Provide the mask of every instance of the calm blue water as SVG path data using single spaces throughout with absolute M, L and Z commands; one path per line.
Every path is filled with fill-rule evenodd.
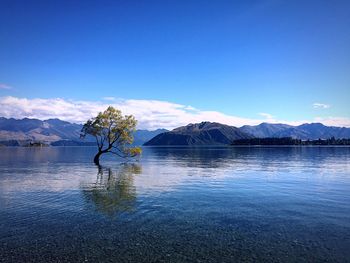
M 350 148 L 344 147 L 212 148 L 145 148 L 141 161 L 122 164 L 112 156 L 102 158 L 103 167 L 99 169 L 91 162 L 96 149 L 88 147 L 46 148 L 0 148 L 0 262 L 350 262 Z

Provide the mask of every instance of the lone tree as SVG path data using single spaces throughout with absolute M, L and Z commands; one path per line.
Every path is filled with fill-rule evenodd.
M 94 158 L 94 162 L 96 165 L 100 165 L 100 156 L 105 153 L 111 153 L 123 158 L 134 157 L 141 154 L 141 147 L 128 147 L 133 141 L 133 135 L 137 122 L 132 115 L 127 115 L 123 116 L 120 110 L 116 109 L 110 106 L 103 112 L 100 112 L 96 117 L 89 120 L 85 123 L 81 131 L 81 137 L 84 138 L 88 135 L 95 137 L 98 149 L 98 151 Z

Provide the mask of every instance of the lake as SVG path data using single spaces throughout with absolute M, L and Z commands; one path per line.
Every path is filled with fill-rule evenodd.
M 350 147 L 238 147 L 234 148 L 216 147 L 187 148 L 175 147 L 167 148 L 145 147 L 139 161 L 122 163 L 113 156 L 104 156 L 101 161 L 103 166 L 98 168 L 91 162 L 96 149 L 92 147 L 4 148 L 0 149 L 0 262 L 350 262 Z

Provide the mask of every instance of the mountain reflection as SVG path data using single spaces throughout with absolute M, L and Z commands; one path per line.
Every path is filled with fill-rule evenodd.
M 96 210 L 108 216 L 114 216 L 119 212 L 132 211 L 136 201 L 136 189 L 134 185 L 134 176 L 142 172 L 141 166 L 137 164 L 123 164 L 115 170 L 109 168 L 99 167 L 96 179 L 96 182 L 90 185 L 85 185 L 82 190 L 85 200 L 94 206 Z
M 349 155 L 350 147 L 290 147 L 285 147 L 147 147 L 144 152 L 149 152 L 154 156 L 154 160 L 166 160 L 167 163 L 172 163 L 179 167 L 227 169 L 234 170 L 259 170 L 268 171 L 282 169 L 289 167 L 295 171 L 307 167 L 311 164 L 315 167 L 319 167 L 328 168 L 331 163 L 332 169 L 336 168 L 333 163 L 338 163 L 343 166 L 347 161 L 347 156 Z

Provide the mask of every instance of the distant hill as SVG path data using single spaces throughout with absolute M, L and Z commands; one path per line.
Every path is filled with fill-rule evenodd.
M 134 145 L 143 145 L 143 144 L 159 134 L 166 132 L 168 132 L 168 130 L 166 129 L 159 129 L 151 131 L 147 130 L 136 130 L 136 132 L 134 134 Z
M 43 121 L 36 119 L 30 119 L 26 118 L 22 119 L 14 119 L 0 118 L 0 141 L 14 140 L 21 141 L 40 141 L 49 143 L 60 140 L 66 140 L 79 139 L 81 129 L 82 125 L 74 124 L 56 119 L 51 119 Z
M 277 124 L 261 123 L 261 124 L 254 126 L 246 125 L 239 128 L 242 132 L 248 133 L 254 136 L 255 137 L 261 138 L 274 137 L 281 132 L 291 128 L 293 128 L 294 127 L 289 125 L 283 124 Z
M 320 146 L 323 145 L 327 146 L 332 145 L 350 145 L 350 139 L 336 139 L 333 137 L 329 139 L 325 139 L 309 140 L 294 139 L 290 137 L 284 137 L 278 138 L 274 137 L 272 138 L 259 138 L 245 139 L 241 139 L 233 141 L 232 145 L 242 145 L 261 146 L 266 145 L 271 146 L 275 146 L 279 145 L 283 146 L 288 145 L 297 145 L 301 146 L 305 145 L 307 146 L 312 145 L 316 145 Z
M 238 128 L 218 123 L 208 122 L 201 122 L 203 123 L 191 124 L 186 126 L 180 127 L 168 132 L 162 133 L 156 136 L 152 139 L 143 145 L 149 146 L 164 145 L 223 145 L 232 143 L 233 140 L 240 139 L 245 139 L 252 138 L 252 136 L 239 130 Z
M 244 132 L 249 133 L 255 137 L 262 138 L 277 137 L 275 138 L 291 137 L 297 139 L 307 140 L 308 139 L 312 140 L 323 139 L 327 139 L 333 137 L 337 139 L 350 138 L 350 128 L 340 127 L 326 126 L 320 123 L 316 123 L 304 124 L 297 126 L 293 126 L 282 124 L 275 124 L 264 123 L 254 126 L 243 126 L 239 129 Z
M 71 123 L 57 119 L 42 120 L 25 118 L 21 119 L 6 118 L 0 117 L 0 145 L 9 146 L 27 145 L 28 141 L 42 142 L 56 146 L 75 146 L 94 145 L 95 141 L 92 137 L 87 137 L 83 140 L 80 140 L 80 132 L 82 128 L 82 124 Z M 168 131 L 164 129 L 159 129 L 154 131 L 142 130 L 137 130 L 134 134 L 134 145 L 141 145 L 160 133 Z

